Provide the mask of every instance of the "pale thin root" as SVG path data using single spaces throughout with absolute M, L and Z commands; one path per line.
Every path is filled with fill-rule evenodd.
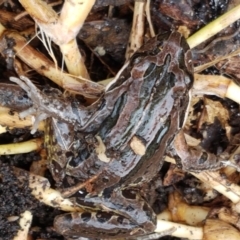
M 15 55 L 20 55 L 20 53 L 25 47 L 29 45 L 32 40 L 37 36 L 37 33 L 35 33 L 20 49 L 19 48 Z
M 17 235 L 12 239 L 15 240 L 27 240 L 28 238 L 28 234 L 30 226 L 31 226 L 32 220 L 33 217 L 31 212 L 29 211 L 25 211 L 25 212 L 21 214 L 21 217 L 19 221 L 19 224 L 21 228 L 17 233 Z
M 150 33 L 151 37 L 154 37 L 155 35 L 155 33 L 151 17 L 150 6 L 150 4 L 151 0 L 147 0 L 145 9 L 147 21 L 148 21 Z
M 56 68 L 58 67 L 57 61 L 53 51 L 52 48 L 51 42 L 52 42 L 51 38 L 47 36 L 39 24 L 38 26 L 42 37 L 40 37 L 39 32 L 37 35 L 38 39 L 42 42 L 45 48 L 52 59 L 54 63 Z

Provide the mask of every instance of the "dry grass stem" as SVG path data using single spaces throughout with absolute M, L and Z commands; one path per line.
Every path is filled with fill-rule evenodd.
M 226 97 L 240 104 L 240 88 L 235 82 L 230 79 L 220 75 L 208 75 L 194 74 L 194 76 L 193 95 L 202 95 L 206 94 L 211 95 L 215 95 L 224 98 Z
M 231 182 L 219 173 L 220 172 L 214 171 L 203 171 L 200 173 L 194 173 L 192 172 L 190 173 L 203 182 L 207 184 L 217 191 L 225 196 L 229 199 L 234 203 L 236 204 L 240 202 L 240 187 L 236 184 Z M 166 156 L 165 161 L 170 162 L 175 164 L 175 160 L 173 158 L 167 157 Z
M 204 228 L 203 229 L 204 235 L 203 240 L 239 240 L 240 238 L 240 234 L 238 230 L 229 224 L 217 219 L 208 219 L 205 224 Z
M 63 49 L 63 56 L 69 71 L 69 73 L 80 77 L 84 79 L 89 79 L 89 76 L 81 55 L 76 43 L 75 38 L 83 24 L 92 7 L 96 0 L 85 0 L 83 1 L 77 0 L 70 2 L 66 0 L 62 9 L 60 17 L 58 17 L 57 13 L 53 10 L 51 6 L 40 0 L 35 1 L 31 0 L 21 0 L 20 2 L 39 27 L 42 32 L 59 46 L 62 51 Z
M 217 191 L 222 194 L 236 204 L 237 203 L 240 201 L 240 187 L 236 184 L 230 181 L 224 176 L 222 176 L 219 172 L 213 171 L 203 171 L 205 172 L 197 173 L 190 173 L 202 181 L 208 184 Z
M 232 210 L 225 207 L 223 207 L 219 210 L 218 214 L 218 218 L 223 221 L 227 223 L 229 223 L 233 225 L 233 226 L 237 226 L 239 229 L 240 225 L 240 218 L 239 214 L 235 211 L 232 211 Z
M 144 23 L 145 15 L 144 17 L 145 9 L 145 1 L 136 1 L 134 7 L 134 11 L 132 27 L 130 36 L 129 41 L 129 43 L 127 47 L 125 57 L 127 61 L 132 55 L 135 51 L 141 47 L 143 43 L 144 29 Z
M 31 212 L 29 211 L 25 211 L 22 215 L 21 213 L 21 217 L 19 221 L 19 224 L 21 228 L 17 233 L 17 235 L 12 239 L 15 240 L 27 240 L 28 238 L 28 232 L 32 222 L 32 217 L 33 217 Z
M 81 79 L 90 79 L 89 75 L 84 63 L 84 60 L 79 50 L 76 39 L 74 39 L 69 42 L 65 44 L 61 45 L 60 44 L 60 49 L 63 55 L 65 63 L 67 67 L 68 71 L 71 75 L 77 76 Z
M 150 10 L 150 6 L 151 0 L 147 0 L 145 9 L 147 21 L 149 26 L 149 29 L 151 37 L 154 37 L 155 35 L 155 33 L 153 25 L 151 18 Z
M 32 174 L 27 171 L 14 167 L 14 171 L 19 180 L 24 182 L 28 181 L 29 182 L 29 186 L 32 191 L 32 195 L 41 202 L 49 206 L 60 209 L 64 211 L 71 212 L 78 212 L 83 210 L 79 207 L 75 206 L 69 199 L 66 199 L 62 197 L 60 192 L 50 188 L 50 184 L 48 180 L 48 179 L 45 178 L 37 175 Z
M 239 84 L 238 86 L 235 82 L 231 81 L 226 93 L 226 97 L 231 99 L 239 104 L 240 104 L 240 95 L 239 93 L 240 89 Z
M 71 1 L 65 1 L 60 15 L 59 22 L 59 23 L 62 27 L 57 30 L 62 30 L 58 32 L 59 36 L 59 41 L 62 42 L 60 45 L 68 43 L 76 37 L 78 33 L 85 21 L 85 20 L 90 12 L 95 2 L 95 0 L 73 0 Z
M 0 125 L 9 127 L 10 128 L 18 128 L 31 127 L 33 123 L 33 118 L 29 116 L 24 119 L 20 119 L 19 114 L 20 113 L 14 112 L 10 114 L 11 110 L 11 109 L 3 107 L 0 107 Z M 42 126 L 41 124 L 41 128 L 42 130 Z
M 202 28 L 194 34 L 187 39 L 188 45 L 189 43 L 190 48 L 194 48 L 195 47 L 224 29 L 228 26 L 236 21 L 240 18 L 240 5 L 237 6 L 224 14 Z
M 40 0 L 21 0 L 19 1 L 21 4 L 32 18 L 38 23 L 47 24 L 56 24 L 58 20 L 58 16 L 56 12 L 52 9 L 53 8 L 44 1 Z
M 16 16 L 14 18 L 15 21 L 17 21 L 24 17 L 25 16 L 29 14 L 27 13 L 29 12 L 25 11 L 23 12 L 22 12 Z M 52 7 L 62 4 L 62 1 L 61 0 L 59 1 L 54 2 L 47 4 Z M 38 15 L 38 12 L 37 13 Z
M 202 223 L 207 217 L 210 209 L 206 207 L 199 206 L 189 205 L 185 202 L 180 194 L 175 191 L 169 195 L 168 208 L 171 214 L 171 217 L 172 221 L 176 222 L 180 222 L 189 225 L 193 226 L 197 226 L 202 225 Z
M 227 55 L 226 55 L 216 58 L 212 61 L 202 65 L 195 67 L 194 70 L 195 73 L 198 73 L 212 66 L 213 66 L 219 62 L 224 60 L 229 59 L 232 57 L 237 56 L 240 54 L 240 50 L 238 47 L 238 49 L 232 52 Z
M 197 240 L 201 240 L 203 237 L 203 228 L 201 227 L 196 227 L 188 226 L 183 224 L 175 223 L 159 219 L 157 221 L 157 227 L 155 230 L 155 232 L 162 232 L 167 231 L 170 229 L 175 228 L 175 230 L 172 234 L 172 236 L 178 237 L 181 238 L 185 238 Z
M 99 84 L 86 80 L 77 79 L 67 74 L 62 72 L 61 69 L 57 68 L 47 57 L 33 48 L 29 45 L 27 43 L 24 37 L 23 37 L 16 32 L 12 31 L 4 31 L 4 27 L 0 24 L 0 33 L 3 32 L 2 37 L 4 36 L 15 40 L 16 44 L 14 47 L 17 56 L 24 62 L 33 69 L 34 69 L 40 74 L 50 79 L 61 87 L 75 93 L 81 94 L 87 97 L 91 98 L 95 98 L 100 96 L 102 92 L 103 88 Z M 75 89 L 75 92 L 72 90 Z
M 37 138 L 23 142 L 18 143 L 2 144 L 0 146 L 0 155 L 8 155 L 17 154 L 28 153 L 33 151 L 37 151 L 41 150 L 42 146 L 42 139 Z

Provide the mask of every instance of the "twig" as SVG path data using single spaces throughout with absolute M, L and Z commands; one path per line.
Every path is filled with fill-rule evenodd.
M 19 221 L 19 224 L 21 228 L 17 233 L 17 235 L 12 239 L 15 240 L 27 240 L 28 238 L 28 232 L 32 222 L 32 217 L 33 217 L 31 212 L 29 211 L 25 211 L 22 215 L 21 213 L 21 217 Z
M 126 60 L 128 60 L 133 53 L 142 46 L 143 42 L 144 28 L 144 18 L 145 6 L 145 2 L 143 1 L 136 1 L 134 7 L 134 13 L 132 27 L 128 45 L 125 56 Z
M 29 188 L 32 189 L 32 195 L 41 202 L 49 206 L 56 208 L 58 208 L 64 211 L 71 212 L 78 212 L 83 210 L 80 207 L 76 206 L 68 199 L 66 199 L 62 197 L 60 192 L 50 188 L 50 184 L 48 180 L 48 179 L 45 178 L 37 175 L 32 174 L 27 171 L 14 167 L 14 172 L 16 176 L 21 181 L 28 181 L 29 183 Z
M 194 34 L 187 39 L 188 45 L 189 43 L 190 48 L 194 48 L 195 47 L 206 40 L 213 36 L 225 28 L 236 21 L 240 18 L 240 5 L 237 6 L 224 14 L 202 28 Z
M 42 148 L 42 140 L 37 138 L 27 141 L 18 143 L 5 144 L 1 144 L 0 147 L 0 155 L 8 155 L 17 154 L 26 153 L 34 151 L 39 150 Z

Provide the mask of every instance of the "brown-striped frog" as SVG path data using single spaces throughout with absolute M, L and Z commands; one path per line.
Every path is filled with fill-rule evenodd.
M 162 166 L 164 157 L 167 153 L 175 157 L 178 164 L 186 170 L 200 171 L 206 169 L 219 167 L 220 163 L 218 157 L 187 147 L 182 130 L 190 99 L 189 95 L 193 82 L 193 70 L 191 62 L 191 53 L 184 37 L 178 32 L 159 34 L 151 39 L 132 56 L 119 72 L 113 81 L 107 87 L 101 98 L 91 105 L 86 107 L 76 97 L 64 97 L 56 91 L 40 92 L 27 77 L 10 78 L 22 87 L 33 101 L 33 106 L 21 115 L 34 114 L 37 122 L 47 118 L 45 144 L 48 152 L 49 168 L 63 195 L 71 198 L 86 210 L 82 213 L 68 213 L 56 217 L 54 226 L 57 231 L 67 237 L 79 237 L 114 238 L 144 235 L 153 232 L 156 226 L 156 216 L 140 190 L 143 184 L 151 181 L 158 173 Z

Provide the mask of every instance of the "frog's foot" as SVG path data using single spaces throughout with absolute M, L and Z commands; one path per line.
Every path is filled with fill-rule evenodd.
M 16 83 L 24 90 L 25 90 L 28 96 L 33 102 L 33 106 L 30 108 L 24 111 L 23 111 L 19 114 L 20 118 L 24 118 L 27 116 L 31 115 L 35 115 L 35 119 L 32 130 L 31 131 L 32 134 L 35 133 L 40 122 L 48 117 L 48 114 L 43 111 L 43 109 L 41 109 L 42 104 L 44 101 L 44 99 L 40 91 L 35 86 L 28 78 L 24 76 L 20 76 L 20 79 L 15 77 L 10 77 L 10 79 L 11 81 Z
M 235 168 L 236 170 L 236 171 L 240 172 L 240 164 L 239 163 L 235 163 L 229 160 L 225 160 L 227 161 L 222 161 L 222 163 L 224 167 L 229 167 L 227 166 Z

